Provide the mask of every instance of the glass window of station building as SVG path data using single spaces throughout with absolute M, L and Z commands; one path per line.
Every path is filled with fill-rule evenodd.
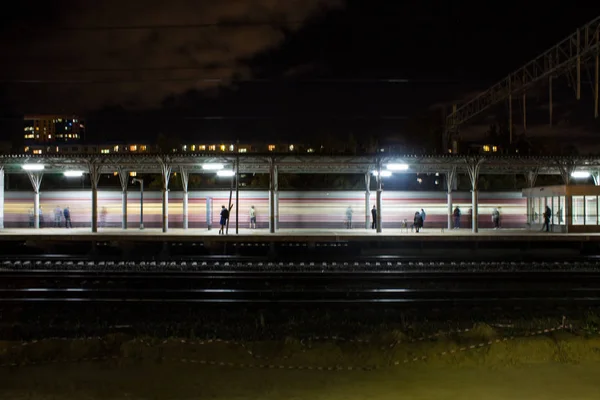
M 599 215 L 600 197 L 600 186 L 588 185 L 563 185 L 555 186 L 537 187 L 523 190 L 523 197 L 527 197 L 528 213 L 528 221 L 532 229 L 541 228 L 544 222 L 544 213 L 547 205 L 552 212 L 550 221 L 552 232 L 564 232 L 577 233 L 600 232 Z

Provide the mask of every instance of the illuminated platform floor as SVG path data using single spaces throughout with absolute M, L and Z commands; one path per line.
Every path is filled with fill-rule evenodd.
M 600 241 L 600 233 L 549 233 L 536 230 L 518 229 L 480 229 L 478 233 L 474 233 L 469 229 L 451 230 L 436 228 L 425 229 L 418 234 L 405 229 L 386 229 L 381 233 L 377 233 L 373 230 L 359 229 L 282 229 L 273 234 L 265 229 L 240 229 L 239 234 L 235 234 L 235 228 L 230 228 L 228 235 L 218 235 L 218 229 L 207 230 L 203 229 L 171 229 L 164 234 L 161 229 L 138 229 L 100 228 L 97 233 L 92 233 L 89 228 L 77 228 L 73 229 L 57 228 L 29 229 L 0 229 L 0 240 L 48 240 L 71 241 L 99 239 L 97 240 L 124 241 L 192 241 L 196 240 L 205 241 L 237 241 L 244 240 L 256 242 L 315 241 L 358 241 L 423 240 L 428 241 L 432 240 L 451 241 L 523 240 Z

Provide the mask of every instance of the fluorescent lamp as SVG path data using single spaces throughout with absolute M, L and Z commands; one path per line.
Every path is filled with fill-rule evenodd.
M 82 171 L 65 171 L 64 174 L 65 177 L 80 177 L 82 176 L 84 172 Z
M 381 177 L 388 177 L 392 176 L 392 172 L 390 171 L 382 170 L 381 173 Z M 378 171 L 374 171 L 371 173 L 375 176 L 379 176 Z
M 217 176 L 224 177 L 230 177 L 235 175 L 235 172 L 232 170 L 219 170 L 221 171 L 217 171 Z
M 40 164 L 26 164 L 22 166 L 23 169 L 27 171 L 39 171 L 44 170 L 44 165 Z
M 408 170 L 409 166 L 406 164 L 400 164 L 396 163 L 394 164 L 387 164 L 387 169 L 393 171 L 404 171 Z
M 224 168 L 223 164 L 219 164 L 208 163 L 204 164 L 203 163 L 202 168 L 205 170 L 220 170 Z
M 574 178 L 589 178 L 591 174 L 587 171 L 575 171 L 570 175 Z

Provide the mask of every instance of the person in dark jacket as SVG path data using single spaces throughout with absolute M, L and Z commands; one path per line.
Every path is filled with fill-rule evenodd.
M 377 220 L 377 211 L 376 206 L 373 206 L 372 211 L 371 209 L 372 219 L 372 229 L 374 229 L 376 228 Z
M 454 229 L 460 229 L 461 211 L 459 207 L 458 206 L 454 209 L 453 213 L 454 219 Z
M 414 226 L 416 233 L 420 233 L 419 232 L 423 225 L 423 220 L 422 216 L 420 212 L 416 212 L 414 216 Z
M 63 215 L 65 222 L 65 228 L 72 228 L 71 217 L 70 213 L 70 209 L 71 208 L 67 207 L 63 210 Z
M 225 234 L 225 229 L 229 216 L 229 212 L 225 207 L 223 204 L 222 207 L 220 214 L 220 227 L 219 234 Z
M 549 206 L 546 206 L 543 216 L 544 220 L 542 231 L 545 229 L 546 233 L 550 231 L 550 222 L 552 214 L 552 211 Z

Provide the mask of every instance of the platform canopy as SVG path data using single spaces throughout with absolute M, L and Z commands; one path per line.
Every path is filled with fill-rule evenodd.
M 205 168 L 205 164 L 221 164 L 223 169 L 232 169 L 239 160 L 239 173 L 269 173 L 271 165 L 276 165 L 279 173 L 327 173 L 356 174 L 374 172 L 379 166 L 383 170 L 394 169 L 394 173 L 444 173 L 454 169 L 459 173 L 468 173 L 470 166 L 479 165 L 479 174 L 518 174 L 533 171 L 537 174 L 570 174 L 576 170 L 587 171 L 593 174 L 600 172 L 600 157 L 564 157 L 504 156 L 424 155 L 339 155 L 274 153 L 262 154 L 224 154 L 204 153 L 188 154 L 184 153 L 164 154 L 143 154 L 78 155 L 58 155 L 5 154 L 0 156 L 0 167 L 8 173 L 24 173 L 23 165 L 36 164 L 43 165 L 43 173 L 60 173 L 71 170 L 79 170 L 88 171 L 93 164 L 103 173 L 113 173 L 119 169 L 125 171 L 135 171 L 139 173 L 161 173 L 161 165 L 167 164 L 173 167 L 173 172 L 182 167 L 191 173 L 201 173 L 211 171 Z

